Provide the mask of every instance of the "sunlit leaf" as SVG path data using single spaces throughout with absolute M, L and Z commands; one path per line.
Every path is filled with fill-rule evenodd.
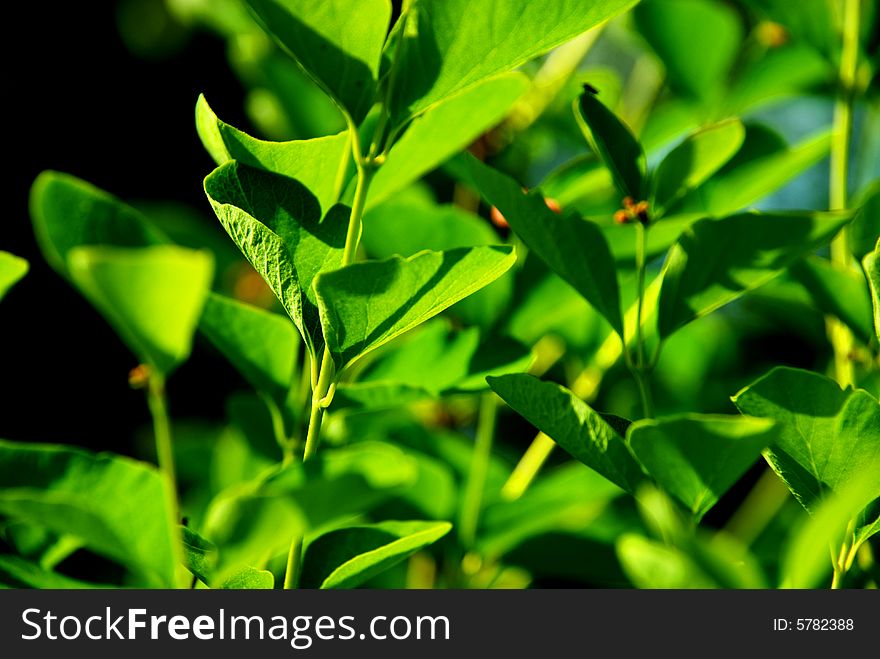
M 29 268 L 28 261 L 4 251 L 0 251 L 0 301 L 4 297 L 7 292 L 26 274 Z

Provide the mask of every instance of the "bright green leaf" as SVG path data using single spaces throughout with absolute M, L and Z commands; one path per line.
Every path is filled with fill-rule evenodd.
M 439 103 L 414 120 L 388 154 L 387 162 L 376 173 L 369 190 L 367 206 L 372 207 L 387 199 L 468 146 L 484 133 L 501 122 L 513 104 L 526 89 L 528 81 L 521 73 L 510 73 L 483 82 Z
M 734 9 L 721 2 L 705 0 L 646 0 L 638 5 L 634 11 L 635 22 L 638 29 L 661 59 L 666 69 L 670 85 L 679 93 L 703 100 L 710 98 L 724 87 L 729 72 L 737 56 L 742 38 L 742 26 Z
M 729 214 L 748 207 L 781 187 L 818 162 L 828 154 L 830 143 L 830 135 L 824 134 L 804 141 L 793 148 L 786 145 L 780 136 L 765 127 L 753 124 L 746 126 L 746 136 L 740 151 L 711 178 L 698 188 L 685 196 L 675 209 L 675 213 L 702 212 L 708 215 L 720 216 Z
M 292 55 L 307 74 L 314 79 L 357 125 L 362 121 L 372 106 L 376 96 L 382 52 L 390 22 L 392 6 L 390 0 L 359 0 L 353 3 L 348 0 L 246 0 L 267 30 Z
M 627 126 L 604 105 L 590 89 L 584 89 L 576 106 L 576 116 L 582 124 L 585 135 L 598 155 L 609 170 L 613 180 L 622 197 L 630 196 L 636 202 L 645 198 L 646 159 L 642 147 Z
M 503 400 L 533 425 L 550 437 L 575 458 L 628 492 L 633 493 L 644 478 L 641 468 L 632 455 L 625 441 L 604 418 L 566 388 L 549 382 L 543 382 L 532 376 L 523 373 L 488 378 L 489 385 Z
M 687 137 L 664 158 L 653 177 L 653 196 L 652 213 L 657 216 L 661 215 L 688 191 L 702 184 L 735 155 L 741 146 L 745 135 L 745 129 L 738 119 L 730 119 L 701 129 Z
M 880 340 L 880 238 L 877 243 L 873 251 L 864 257 L 863 264 L 864 270 L 866 274 L 870 288 L 873 301 L 873 314 L 875 331 L 879 342 Z
M 627 438 L 632 452 L 658 484 L 681 501 L 698 521 L 719 499 L 756 461 L 762 452 L 775 438 L 774 423 L 766 419 L 754 419 L 740 416 L 704 415 L 688 415 L 655 420 L 645 420 L 634 423 L 628 431 Z
M 367 510 L 412 483 L 416 476 L 416 465 L 398 449 L 386 444 L 362 442 L 343 449 L 325 449 L 307 463 L 298 462 L 275 470 L 260 481 L 237 485 L 222 493 L 211 503 L 205 517 L 205 536 L 218 547 L 219 559 L 216 574 L 218 579 L 228 578 L 235 570 L 254 564 L 268 556 L 286 552 L 292 539 L 329 522 Z
M 526 0 L 421 0 L 412 5 L 407 13 L 394 80 L 392 100 L 392 118 L 397 126 L 444 99 L 485 79 L 511 70 L 624 11 L 634 4 L 634 0 L 547 0 L 537 3 Z
M 0 301 L 4 296 L 28 271 L 29 267 L 28 261 L 4 251 L 0 251 Z
M 668 254 L 659 301 L 658 327 L 661 337 L 667 337 L 684 324 L 709 313 L 773 279 L 794 262 L 825 244 L 852 218 L 853 212 L 797 212 L 791 213 L 746 213 L 715 220 L 703 219 L 688 227 Z
M 422 252 L 407 259 L 396 257 L 383 261 L 358 263 L 319 276 L 315 283 L 324 335 L 339 372 L 354 360 L 436 315 L 460 300 L 496 279 L 511 267 L 516 258 L 510 246 L 486 246 L 437 252 Z
M 254 169 L 236 162 L 230 162 L 220 167 L 205 179 L 205 190 L 219 219 L 228 233 L 260 275 L 265 279 L 299 330 L 313 358 L 319 354 L 323 342 L 317 305 L 312 283 L 318 273 L 341 266 L 348 223 L 348 209 L 338 204 L 322 219 L 317 201 L 302 185 L 292 179 Z
M 81 581 L 49 570 L 14 555 L 0 555 L 0 587 L 20 588 L 55 589 L 94 589 L 106 587 L 101 584 Z
M 246 567 L 234 573 L 224 581 L 220 588 L 225 589 L 265 589 L 270 590 L 274 588 L 274 575 L 270 572 L 266 570 L 261 570 L 251 567 Z
M 704 589 L 718 587 L 717 583 L 699 569 L 698 565 L 678 548 L 634 534 L 628 534 L 621 537 L 617 544 L 617 555 L 625 572 L 636 588 L 657 589 Z
M 306 549 L 300 586 L 310 588 L 353 588 L 397 564 L 446 535 L 453 526 L 447 522 L 412 521 L 408 522 L 390 521 L 367 525 L 352 526 L 328 532 L 313 540 Z
M 524 193 L 514 180 L 472 158 L 467 159 L 469 170 L 475 185 L 488 201 L 502 212 L 510 226 L 529 248 L 535 252 L 550 268 L 573 287 L 605 317 L 619 335 L 623 332 L 619 293 L 613 259 L 600 229 L 592 222 L 570 215 L 555 213 L 548 208 L 540 195 Z
M 71 278 L 83 293 L 105 317 L 139 359 L 166 375 L 189 357 L 193 336 L 213 277 L 213 262 L 210 254 L 172 246 L 157 246 L 142 248 L 79 247 L 70 251 L 68 261 Z
M 200 96 L 196 106 L 196 123 L 199 135 L 205 148 L 219 167 L 232 159 L 249 166 L 298 180 L 319 201 L 322 217 L 338 200 L 337 181 L 340 175 L 340 168 L 347 164 L 350 147 L 348 132 L 306 140 L 275 142 L 256 139 L 220 120 L 209 106 L 204 96 Z
M 45 258 L 54 269 L 67 277 L 68 255 L 71 249 L 82 246 L 105 245 L 123 247 L 142 247 L 166 243 L 167 239 L 139 212 L 107 193 L 75 177 L 57 172 L 47 171 L 40 174 L 33 184 L 30 194 L 30 211 L 36 235 Z
M 183 562 L 187 569 L 202 582 L 208 585 L 212 584 L 212 576 L 217 557 L 217 550 L 215 545 L 187 527 L 181 525 L 180 530 L 182 535 L 183 553 Z
M 208 298 L 198 328 L 220 352 L 224 354 L 236 368 L 257 391 L 272 396 L 277 402 L 283 400 L 290 390 L 298 355 L 299 339 L 295 328 L 286 317 L 213 293 Z
M 746 414 L 774 419 L 779 422 L 780 434 L 778 441 L 766 452 L 767 461 L 806 509 L 812 512 L 830 493 L 840 491 L 846 483 L 864 474 L 880 474 L 880 403 L 864 390 L 841 389 L 833 380 L 809 371 L 780 367 L 773 370 L 738 393 L 733 399 L 738 409 Z M 880 480 L 874 482 L 880 490 Z
M 151 587 L 172 587 L 174 583 L 175 557 L 171 510 L 167 510 L 163 479 L 153 467 L 124 457 L 107 454 L 93 454 L 82 450 L 54 445 L 16 443 L 0 440 L 0 513 L 12 518 L 40 525 L 58 534 L 69 534 L 81 539 L 84 546 L 127 567 L 139 576 L 142 584 Z

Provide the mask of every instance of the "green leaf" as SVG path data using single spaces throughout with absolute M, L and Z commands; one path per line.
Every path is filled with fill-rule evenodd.
M 0 587 L 50 589 L 94 589 L 106 587 L 101 584 L 82 581 L 48 570 L 39 565 L 13 555 L 0 555 Z
M 514 180 L 470 157 L 467 161 L 470 173 L 476 186 L 489 202 L 501 211 L 512 228 L 528 247 L 532 250 L 555 272 L 573 287 L 605 317 L 618 334 L 622 335 L 623 331 L 618 284 L 612 256 L 600 229 L 592 222 L 570 215 L 558 215 L 548 208 L 539 194 L 525 194 Z
M 689 190 L 697 187 L 707 180 L 738 152 L 743 142 L 746 130 L 738 119 L 730 119 L 703 128 L 689 136 L 671 151 L 659 165 L 653 179 L 653 200 L 652 207 L 654 216 L 659 217 Z
M 717 584 L 711 577 L 702 572 L 697 564 L 678 548 L 635 534 L 626 534 L 619 539 L 616 547 L 618 557 L 625 572 L 636 588 L 655 589 L 698 589 L 717 588 Z
M 859 212 L 851 225 L 849 241 L 853 254 L 857 259 L 861 259 L 875 249 L 875 244 L 880 234 L 880 179 L 877 179 L 864 190 L 852 204 L 853 207 L 859 207 Z
M 780 438 L 766 453 L 767 461 L 806 509 L 814 512 L 820 501 L 861 475 L 880 473 L 880 403 L 864 390 L 841 389 L 833 380 L 812 372 L 789 368 L 778 367 L 739 392 L 732 400 L 744 414 L 771 418 L 779 422 Z
M 482 246 L 441 252 L 422 252 L 406 259 L 397 257 L 382 261 L 360 263 L 320 275 L 315 283 L 324 335 L 338 372 L 354 360 L 434 316 L 497 278 L 513 265 L 516 257 L 511 246 Z
M 521 73 L 509 73 L 483 82 L 439 103 L 414 120 L 388 154 L 387 161 L 377 172 L 370 186 L 366 207 L 372 207 L 391 197 L 471 144 L 486 131 L 501 123 L 510 108 L 526 89 L 528 81 Z
M 4 251 L 0 251 L 0 301 L 4 297 L 9 290 L 28 272 L 29 266 L 28 261 Z
M 124 457 L 107 454 L 94 454 L 78 449 L 54 445 L 17 443 L 0 440 L 0 513 L 11 518 L 43 526 L 56 534 L 68 534 L 81 539 L 85 547 L 125 566 L 138 575 L 141 584 L 150 587 L 174 587 L 175 558 L 172 512 L 166 509 L 163 479 L 153 467 Z
M 289 393 L 297 361 L 299 340 L 296 330 L 286 317 L 213 293 L 208 297 L 199 325 L 200 330 L 218 350 L 226 356 L 233 365 L 257 391 L 271 396 L 278 402 L 282 401 Z
M 830 137 L 827 133 L 804 141 L 793 148 L 789 147 L 779 135 L 764 126 L 752 124 L 746 126 L 745 140 L 737 155 L 701 186 L 687 195 L 675 209 L 676 213 L 701 212 L 718 217 L 738 211 L 751 205 L 795 178 L 827 155 L 830 147 Z
M 873 314 L 875 331 L 879 342 L 880 340 L 880 240 L 879 238 L 873 252 L 867 254 L 863 260 L 863 265 L 868 281 L 871 292 L 873 303 Z
M 227 578 L 220 587 L 224 589 L 273 589 L 275 581 L 273 574 L 266 570 L 261 570 L 251 567 L 246 567 Z
M 543 475 L 519 498 L 513 501 L 501 500 L 487 504 L 481 518 L 481 529 L 477 540 L 479 549 L 486 556 L 501 557 L 531 538 L 539 537 L 546 533 L 564 531 L 577 531 L 591 525 L 607 508 L 610 501 L 622 494 L 619 488 L 593 470 L 584 468 L 579 463 L 570 462 Z
M 170 246 L 140 248 L 78 247 L 70 251 L 68 260 L 70 275 L 75 284 L 103 315 L 141 362 L 151 365 L 164 375 L 169 374 L 189 356 L 193 336 L 210 287 L 213 274 L 213 259 L 208 253 Z
M 296 59 L 303 70 L 319 84 L 355 124 L 360 124 L 373 104 L 376 96 L 382 52 L 390 21 L 392 8 L 390 0 L 363 0 L 353 3 L 348 0 L 246 0 L 268 32 Z
M 841 482 L 839 488 L 815 507 L 811 516 L 791 534 L 781 561 L 781 587 L 803 589 L 821 587 L 830 583 L 829 575 L 832 569 L 829 552 L 829 548 L 836 554 L 844 540 L 863 542 L 867 534 L 848 535 L 847 527 L 850 520 L 856 518 L 866 503 L 880 494 L 876 470 L 852 474 L 850 480 Z M 873 531 L 879 530 L 875 521 Z
M 312 283 L 319 272 L 341 266 L 348 223 L 348 209 L 340 205 L 334 206 L 322 221 L 318 203 L 308 190 L 295 180 L 262 171 L 232 161 L 220 167 L 205 179 L 205 190 L 222 225 L 260 275 L 265 279 L 299 330 L 312 357 L 319 356 L 323 341 L 316 299 Z
M 627 126 L 600 102 L 593 91 L 585 88 L 578 101 L 576 115 L 588 140 L 594 150 L 607 167 L 622 197 L 628 196 L 637 201 L 645 198 L 646 159 L 642 147 Z
M 37 239 L 44 256 L 50 265 L 62 275 L 68 276 L 68 253 L 74 248 L 82 246 L 108 245 L 122 247 L 142 247 L 166 243 L 167 239 L 139 212 L 107 193 L 75 177 L 58 172 L 46 171 L 39 175 L 32 186 L 30 194 L 30 211 Z
M 743 30 L 736 12 L 724 3 L 704 0 L 648 0 L 639 4 L 634 11 L 635 25 L 664 63 L 671 87 L 677 92 L 701 100 L 711 98 L 724 87 L 730 70 L 738 54 Z
M 812 256 L 795 263 L 790 269 L 790 275 L 808 291 L 818 309 L 826 314 L 835 316 L 849 327 L 858 339 L 867 343 L 872 335 L 872 318 L 870 294 L 863 274 L 854 268 L 840 266 L 824 258 Z
M 852 219 L 853 211 L 828 213 L 821 212 L 779 213 L 746 213 L 715 220 L 703 219 L 688 227 L 668 255 L 659 300 L 658 327 L 661 337 L 667 337 L 684 324 L 707 314 L 768 282 L 797 260 L 829 242 L 838 231 Z
M 766 419 L 716 415 L 685 415 L 656 420 L 645 420 L 634 423 L 628 431 L 627 438 L 632 452 L 658 484 L 681 501 L 698 521 L 719 499 L 754 463 L 776 436 L 774 422 Z
M 208 585 L 212 583 L 212 575 L 217 556 L 217 549 L 215 545 L 187 527 L 179 526 L 182 537 L 184 566 L 195 576 L 204 583 Z
M 300 586 L 308 588 L 353 588 L 410 557 L 418 551 L 437 541 L 451 530 L 452 525 L 446 522 L 411 521 L 405 522 L 390 521 L 375 524 L 352 526 L 328 532 L 313 540 L 306 549 Z
M 543 382 L 532 376 L 523 373 L 488 378 L 489 385 L 506 403 L 533 425 L 550 437 L 575 458 L 629 493 L 634 493 L 644 477 L 641 467 L 632 455 L 624 439 L 595 411 L 566 388 L 549 382 Z
M 199 136 L 205 148 L 219 167 L 232 159 L 249 166 L 298 180 L 319 202 L 322 216 L 338 201 L 337 182 L 341 169 L 347 162 L 350 148 L 348 132 L 306 140 L 275 142 L 256 139 L 220 120 L 209 106 L 204 96 L 200 95 L 196 107 L 196 124 Z
M 329 449 L 322 451 L 307 463 L 300 462 L 276 469 L 257 482 L 237 485 L 223 492 L 212 501 L 205 516 L 205 536 L 218 547 L 219 557 L 215 579 L 224 580 L 237 570 L 287 550 L 292 539 L 320 526 L 368 509 L 411 484 L 416 478 L 416 465 L 398 449 L 386 444 L 362 442 L 343 449 Z
M 417 115 L 440 101 L 485 79 L 511 70 L 624 11 L 634 4 L 634 0 L 547 0 L 538 4 L 527 0 L 420 0 L 410 6 L 405 18 L 397 65 L 394 70 L 391 108 L 394 125 L 401 125 L 410 117 Z

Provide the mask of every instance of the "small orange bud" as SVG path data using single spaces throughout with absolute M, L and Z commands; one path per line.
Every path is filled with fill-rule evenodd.
M 627 224 L 630 220 L 630 215 L 626 211 L 621 209 L 615 212 L 613 217 L 615 222 L 618 224 Z
M 544 200 L 547 207 L 553 212 L 558 214 L 562 212 L 562 208 L 558 201 L 552 198 L 545 198 Z
M 494 225 L 500 228 L 509 228 L 509 225 L 502 213 L 498 209 L 498 208 L 492 205 L 490 212 L 490 219 Z
M 139 364 L 128 373 L 128 381 L 130 386 L 135 389 L 142 389 L 148 385 L 151 372 L 151 370 L 149 366 L 145 364 Z

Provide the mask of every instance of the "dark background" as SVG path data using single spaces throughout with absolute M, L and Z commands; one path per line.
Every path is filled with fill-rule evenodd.
M 0 307 L 0 439 L 61 442 L 131 454 L 133 432 L 149 421 L 143 393 L 128 388 L 127 373 L 137 362 L 93 308 L 46 264 L 35 243 L 28 211 L 28 190 L 40 170 L 54 169 L 72 173 L 126 200 L 152 199 L 182 202 L 210 215 L 200 182 L 213 166 L 197 139 L 193 117 L 197 95 L 204 91 L 233 123 L 248 125 L 241 111 L 242 88 L 228 67 L 223 41 L 207 33 L 182 34 L 164 57 L 145 58 L 132 52 L 119 36 L 116 1 L 16 3 L 15 18 L 7 17 L 2 45 L 4 66 L 5 202 L 0 248 L 28 259 L 32 269 L 8 294 Z M 220 418 L 226 393 L 240 383 L 230 368 L 199 344 L 192 357 L 169 381 L 174 416 Z

